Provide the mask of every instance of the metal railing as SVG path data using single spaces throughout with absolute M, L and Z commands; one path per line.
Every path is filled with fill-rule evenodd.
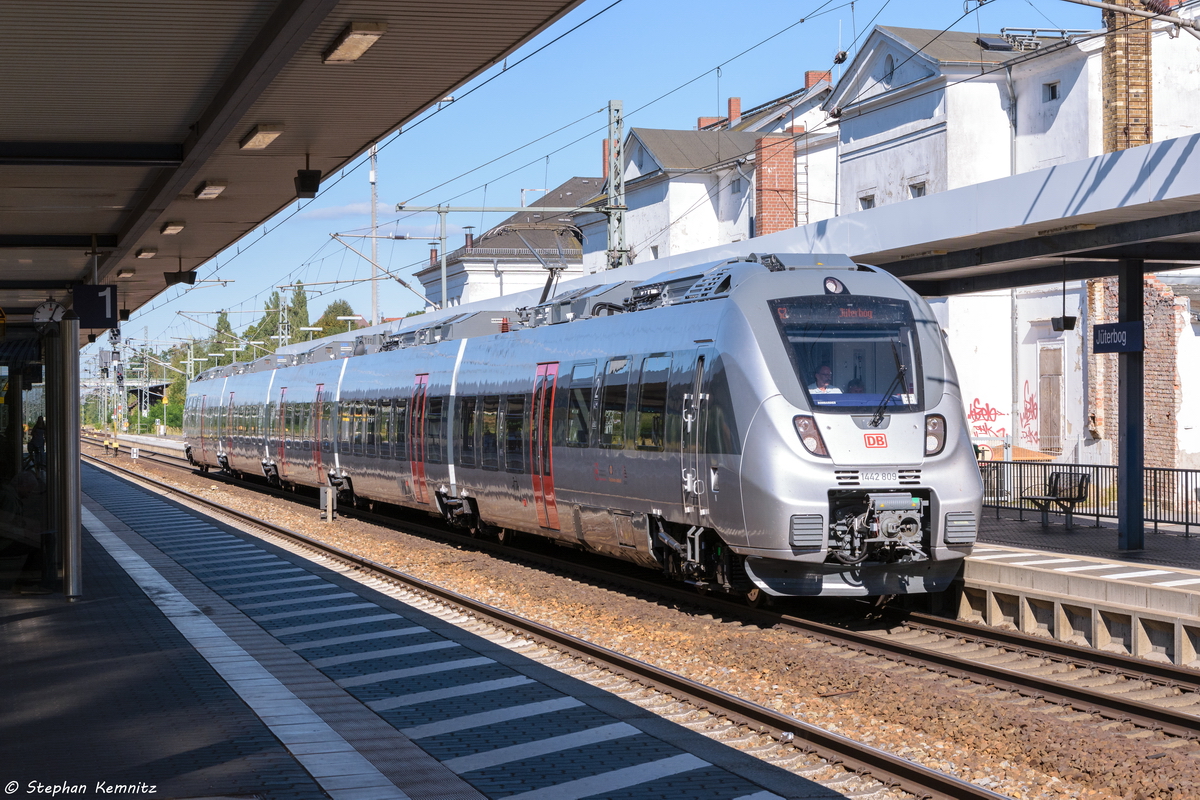
M 1074 506 L 1075 517 L 1093 517 L 1098 528 L 1101 518 L 1118 518 L 1118 466 L 1034 462 L 982 461 L 979 465 L 984 485 L 984 506 L 995 508 L 998 516 L 1000 509 L 1017 510 L 1022 520 L 1024 511 L 1039 511 L 1036 504 L 1023 498 L 1029 495 L 1045 495 L 1053 472 L 1082 473 L 1090 474 L 1090 485 L 1086 499 Z M 1144 467 L 1144 518 L 1147 523 L 1153 522 L 1156 532 L 1160 524 L 1182 525 L 1186 536 L 1190 536 L 1190 526 L 1200 525 L 1200 470 Z

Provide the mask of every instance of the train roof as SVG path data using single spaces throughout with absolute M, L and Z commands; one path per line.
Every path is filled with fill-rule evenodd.
M 540 304 L 511 310 L 472 310 L 440 318 L 430 325 L 389 333 L 370 333 L 358 336 L 353 342 L 344 340 L 321 343 L 306 352 L 268 355 L 255 360 L 211 368 L 196 376 L 197 381 L 361 355 L 449 341 L 473 338 L 612 315 L 638 312 L 655 308 L 725 299 L 747 278 L 764 271 L 775 272 L 816 269 L 829 270 L 878 271 L 872 267 L 858 264 L 844 254 L 775 253 L 759 254 L 669 270 L 640 281 L 631 280 L 572 287 Z

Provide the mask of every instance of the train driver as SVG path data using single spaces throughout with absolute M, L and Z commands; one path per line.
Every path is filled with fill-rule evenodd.
M 814 372 L 814 381 L 808 388 L 810 393 L 841 393 L 841 389 L 832 384 L 832 372 L 831 367 L 827 364 L 823 364 Z

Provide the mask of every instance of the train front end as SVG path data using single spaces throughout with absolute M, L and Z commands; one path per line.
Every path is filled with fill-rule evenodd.
M 746 430 L 741 467 L 747 577 L 770 595 L 874 596 L 943 591 L 950 586 L 975 541 L 981 511 L 982 485 L 969 437 L 956 375 L 941 331 L 928 304 L 893 277 L 880 271 L 847 263 L 844 269 L 808 268 L 791 272 L 783 297 L 764 283 L 753 300 L 738 298 L 744 310 L 767 308 L 745 316 L 763 355 L 764 383 L 779 391 L 761 395 L 760 406 Z

